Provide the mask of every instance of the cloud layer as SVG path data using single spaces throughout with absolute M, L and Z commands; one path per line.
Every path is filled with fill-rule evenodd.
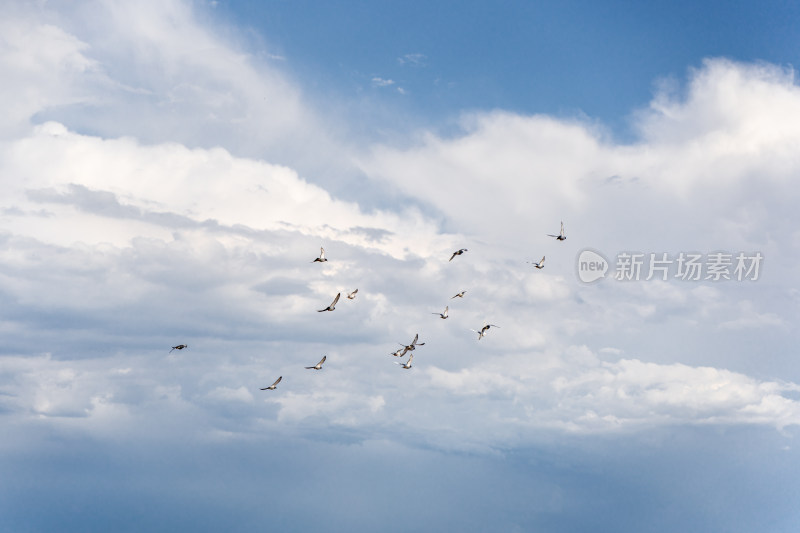
M 405 147 L 333 141 L 330 117 L 312 107 L 289 77 L 202 25 L 194 8 L 182 2 L 153 2 L 138 10 L 113 2 L 98 2 L 78 11 L 98 9 L 107 26 L 59 12 L 22 10 L 4 22 L 2 58 L 4 124 L 0 149 L 0 292 L 5 368 L 1 381 L 3 415 L 23 426 L 36 420 L 59 420 L 93 434 L 121 431 L 146 416 L 191 413 L 200 435 L 254 436 L 278 431 L 313 435 L 322 428 L 446 449 L 487 451 L 529 445 L 544 431 L 557 435 L 625 432 L 663 426 L 757 424 L 783 429 L 800 424 L 799 367 L 780 352 L 793 341 L 797 302 L 791 267 L 798 255 L 797 192 L 800 98 L 792 70 L 713 59 L 692 71 L 682 95 L 663 90 L 636 117 L 640 137 L 634 144 L 618 144 L 599 124 L 498 111 L 467 114 L 457 135 L 417 132 Z M 658 282 L 581 284 L 574 275 L 576 253 L 588 245 L 605 252 L 760 251 L 765 255 L 764 276 L 757 282 Z M 325 162 L 378 183 L 401 201 L 387 209 L 384 199 L 358 202 L 336 197 L 322 168 Z M 390 354 L 419 332 L 422 342 L 409 372 L 397 369 Z M 336 294 L 357 288 L 358 298 L 340 302 L 335 313 L 318 313 Z M 330 358 L 320 374 L 303 370 L 324 352 Z M 480 341 L 474 333 L 485 322 L 499 325 Z M 547 255 L 546 269 L 536 271 L 524 263 Z M 550 239 L 564 219 L 568 241 Z M 284 374 L 278 391 L 257 390 Z M 317 161 L 296 170 L 297 153 Z M 311 264 L 323 245 L 330 262 Z M 188 343 L 190 349 L 168 355 L 170 345 Z M 463 247 L 469 251 L 449 262 L 451 251 Z M 433 315 L 450 304 L 448 321 Z

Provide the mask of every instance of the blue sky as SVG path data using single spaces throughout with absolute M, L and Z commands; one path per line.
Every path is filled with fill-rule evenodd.
M 4 3 L 0 25 L 0 328 L 0 531 L 253 531 L 267 527 L 287 531 L 796 531 L 800 402 L 797 324 L 800 308 L 798 195 L 800 116 L 794 5 L 779 3 L 560 4 L 235 2 L 97 0 L 70 4 Z M 762 256 L 758 279 L 686 280 L 675 275 L 679 254 L 735 255 Z M 669 278 L 621 281 L 614 278 L 622 253 L 671 259 Z M 590 248 L 610 263 L 607 278 L 587 284 L 579 278 L 579 254 Z M 391 352 L 419 337 L 411 369 L 400 369 Z M 334 312 L 316 312 L 357 287 L 356 299 L 341 298 Z M 475 331 L 487 323 L 498 326 L 479 339 Z M 552 239 L 563 220 L 567 240 Z M 323 370 L 305 370 L 325 354 Z M 323 246 L 329 261 L 313 264 Z M 261 391 L 280 376 L 278 389 Z
M 333 90 L 346 99 L 362 93 L 373 77 L 396 81 L 383 95 L 390 103 L 416 115 L 432 118 L 431 125 L 465 110 L 499 108 L 526 113 L 544 113 L 567 117 L 582 114 L 600 121 L 625 139 L 631 138 L 626 120 L 633 109 L 647 105 L 659 80 L 666 78 L 684 80 L 688 67 L 699 67 L 704 58 L 723 56 L 745 61 L 766 61 L 779 64 L 797 64 L 796 35 L 791 23 L 798 17 L 798 6 L 785 2 L 649 2 L 645 3 L 573 1 L 561 2 L 355 2 L 337 3 L 311 2 L 271 2 L 266 9 L 261 2 L 219 2 L 217 10 L 231 17 L 238 28 L 251 28 L 271 53 L 287 58 L 289 67 L 319 97 Z M 408 92 L 402 99 L 395 91 L 399 86 Z

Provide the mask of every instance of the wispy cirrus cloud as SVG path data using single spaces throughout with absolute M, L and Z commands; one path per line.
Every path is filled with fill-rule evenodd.
M 398 63 L 403 66 L 422 67 L 427 66 L 427 62 L 428 58 L 425 54 L 417 53 L 404 54 L 404 55 L 397 58 Z
M 391 79 L 386 79 L 379 77 L 372 77 L 371 82 L 373 87 L 386 87 L 394 85 L 395 81 Z

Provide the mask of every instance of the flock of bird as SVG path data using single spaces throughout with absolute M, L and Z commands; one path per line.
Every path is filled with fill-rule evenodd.
M 409 356 L 405 362 L 394 362 L 403 369 L 411 369 L 415 348 L 426 344 L 419 341 L 419 334 L 417 333 L 410 344 L 406 345 L 400 343 L 401 348 L 390 354 L 395 357 L 404 357 L 408 352 Z M 478 334 L 478 340 L 482 339 L 492 327 L 499 328 L 497 325 L 485 323 L 479 330 L 472 329 L 470 330 Z M 317 310 L 317 312 L 333 311 L 341 296 L 341 291 L 334 298 L 330 305 L 323 309 Z M 304 367 L 310 370 L 321 370 L 328 356 L 324 355 L 316 365 Z M 321 247 L 319 257 L 315 258 L 311 263 L 323 263 L 329 261 L 325 256 L 325 249 Z M 559 235 L 547 234 L 552 237 L 559 241 L 566 240 L 563 221 L 562 221 Z M 544 269 L 545 255 L 537 262 L 525 262 L 539 269 Z M 270 385 L 259 390 L 275 390 L 282 379 L 281 375 Z M 443 319 L 448 319 L 449 305 L 447 305 L 441 313 L 431 313 Z M 453 252 L 448 261 L 452 261 L 457 256 L 464 254 L 468 249 L 462 248 Z M 183 343 L 171 348 L 170 353 L 175 350 L 182 350 L 189 347 Z M 346 294 L 347 299 L 354 300 L 359 289 Z M 463 298 L 467 291 L 463 290 L 449 299 Z

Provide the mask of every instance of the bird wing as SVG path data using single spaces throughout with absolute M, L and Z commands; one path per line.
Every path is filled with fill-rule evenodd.
M 324 248 L 321 247 L 320 250 L 320 259 L 324 259 L 324 253 L 325 255 Z
M 263 390 L 274 389 L 278 383 L 282 380 L 282 376 L 281 376 L 270 386 L 265 388 L 261 388 L 261 390 Z
M 410 346 L 415 346 L 418 340 L 418 334 L 416 334 Z
M 341 293 L 337 293 L 337 294 L 332 303 L 329 307 L 334 307 L 337 303 L 338 302 L 341 295 Z
M 453 261 L 452 260 L 457 254 L 455 251 L 451 256 L 449 260 L 449 261 Z
M 317 365 L 317 366 L 321 366 L 326 360 L 327 356 L 323 356 L 323 357 L 319 362 Z

